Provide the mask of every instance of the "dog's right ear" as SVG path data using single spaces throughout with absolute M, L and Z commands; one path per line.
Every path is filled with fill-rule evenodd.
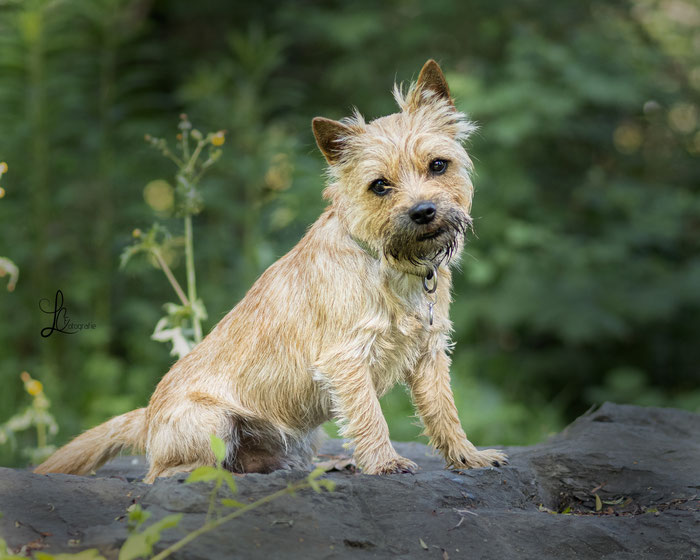
M 317 144 L 329 164 L 337 163 L 346 146 L 346 141 L 352 134 L 352 129 L 340 122 L 321 117 L 315 117 L 312 122 L 312 127 Z

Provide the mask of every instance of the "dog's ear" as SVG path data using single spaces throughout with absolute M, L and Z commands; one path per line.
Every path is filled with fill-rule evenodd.
M 346 146 L 346 141 L 352 133 L 351 128 L 338 121 L 333 120 L 322 117 L 315 117 L 312 121 L 312 128 L 318 146 L 329 164 L 337 163 Z
M 450 105 L 454 107 L 454 103 L 451 97 L 448 85 L 443 73 L 436 61 L 431 59 L 426 62 L 421 70 L 417 81 L 411 93 L 410 105 L 415 108 L 435 100 L 435 98 L 447 100 Z M 426 96 L 425 92 L 433 92 L 434 96 Z

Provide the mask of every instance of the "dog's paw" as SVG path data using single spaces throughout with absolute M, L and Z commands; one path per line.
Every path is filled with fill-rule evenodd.
M 363 468 L 363 473 L 368 474 L 378 475 L 402 473 L 414 473 L 419 467 L 412 461 L 402 457 L 398 456 L 389 460 L 379 464 L 370 466 Z
M 493 467 L 500 467 L 508 464 L 508 457 L 503 451 L 492 449 L 480 451 L 478 450 L 461 453 L 450 461 L 447 468 L 455 468 L 459 469 L 468 468 Z

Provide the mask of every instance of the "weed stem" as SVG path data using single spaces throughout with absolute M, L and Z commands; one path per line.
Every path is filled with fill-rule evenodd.
M 151 251 L 164 273 L 168 279 L 183 305 L 185 306 L 189 306 L 190 302 L 184 292 L 177 280 L 174 276 L 170 268 L 165 261 L 158 249 L 154 248 Z
M 201 535 L 214 529 L 233 519 L 241 516 L 246 513 L 278 498 L 287 494 L 292 494 L 296 491 L 303 489 L 310 486 L 309 482 L 306 481 L 291 485 L 285 488 L 238 509 L 230 514 L 206 523 L 202 527 L 188 534 L 180 540 L 158 554 L 151 560 L 162 560 L 179 550 Z
M 193 245 L 192 216 L 189 214 L 184 217 L 185 225 L 185 249 L 186 257 L 187 283 L 189 299 L 193 307 L 196 303 L 197 299 L 194 260 Z M 201 342 L 202 338 L 202 329 L 200 319 L 193 308 L 192 316 L 195 344 Z

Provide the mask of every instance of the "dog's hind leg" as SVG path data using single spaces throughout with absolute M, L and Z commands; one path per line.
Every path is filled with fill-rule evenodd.
M 156 478 L 193 470 L 199 466 L 214 465 L 216 461 L 211 445 L 211 434 L 215 435 L 223 440 L 227 447 L 227 457 L 234 456 L 237 452 L 238 442 L 234 417 L 230 408 L 214 398 L 197 393 L 188 395 L 188 398 L 171 409 L 158 409 L 153 412 L 149 422 L 149 428 L 147 440 L 147 453 L 150 465 L 150 469 L 144 481 L 151 484 Z

